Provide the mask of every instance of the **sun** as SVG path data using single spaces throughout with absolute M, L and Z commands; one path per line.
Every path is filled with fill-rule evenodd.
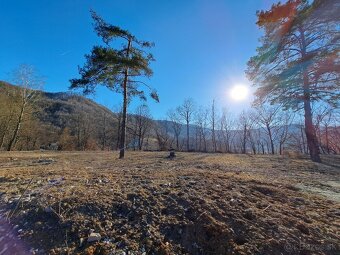
M 235 101 L 243 101 L 248 98 L 249 94 L 249 88 L 245 85 L 236 85 L 232 87 L 230 91 L 230 97 Z

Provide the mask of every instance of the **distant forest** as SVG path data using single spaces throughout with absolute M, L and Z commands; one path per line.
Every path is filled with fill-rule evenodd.
M 199 106 L 191 99 L 186 99 L 181 106 L 169 110 L 165 120 L 153 120 L 147 105 L 140 105 L 128 116 L 127 133 L 127 150 L 168 150 L 172 148 L 179 151 L 219 152 L 226 153 L 281 154 L 288 152 L 308 153 L 303 121 L 299 112 L 283 111 L 278 107 L 264 105 L 235 116 L 225 109 L 217 110 L 213 100 L 210 107 Z M 36 150 L 40 149 L 53 150 L 119 150 L 121 114 L 119 107 L 113 111 L 82 96 L 70 93 L 49 93 L 11 85 L 5 82 L 0 82 L 0 146 L 1 150 Z M 340 154 L 340 112 L 327 108 L 319 107 L 314 114 L 314 120 L 321 151 L 327 154 Z

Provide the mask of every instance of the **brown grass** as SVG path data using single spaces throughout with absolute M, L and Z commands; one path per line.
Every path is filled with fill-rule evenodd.
M 310 254 L 311 247 L 320 248 L 312 254 L 337 254 L 340 215 L 339 200 L 339 157 L 325 157 L 326 164 L 315 164 L 304 157 L 300 158 L 263 155 L 248 155 L 181 153 L 173 160 L 166 159 L 167 154 L 162 152 L 128 152 L 125 160 L 117 160 L 117 153 L 107 152 L 12 152 L 0 154 L 0 205 L 4 209 L 3 215 L 13 214 L 11 221 L 23 230 L 18 234 L 30 246 L 38 249 L 43 254 L 118 254 L 122 251 L 151 254 L 281 254 Z M 86 239 L 91 231 L 99 232 L 103 239 L 97 243 L 87 243 Z M 31 180 L 28 190 L 22 197 L 18 204 L 18 200 Z M 287 253 L 287 246 L 294 249 L 292 253 Z M 52 180 L 59 180 L 61 184 L 55 185 Z M 43 159 L 53 159 L 46 163 Z

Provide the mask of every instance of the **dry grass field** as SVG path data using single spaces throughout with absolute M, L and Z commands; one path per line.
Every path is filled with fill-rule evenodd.
M 128 152 L 125 160 L 117 160 L 117 152 L 2 152 L 0 156 L 0 254 L 131 254 L 161 254 L 276 254 L 340 254 L 340 157 L 331 156 L 323 158 L 324 164 L 316 164 L 306 158 L 259 155 L 242 155 L 187 153 L 178 153 L 174 160 L 166 159 L 167 152 Z

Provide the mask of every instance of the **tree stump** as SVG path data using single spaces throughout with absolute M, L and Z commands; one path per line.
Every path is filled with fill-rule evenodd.
M 175 154 L 175 150 L 171 148 L 169 151 L 169 155 L 168 158 L 171 159 L 175 158 L 176 156 Z

